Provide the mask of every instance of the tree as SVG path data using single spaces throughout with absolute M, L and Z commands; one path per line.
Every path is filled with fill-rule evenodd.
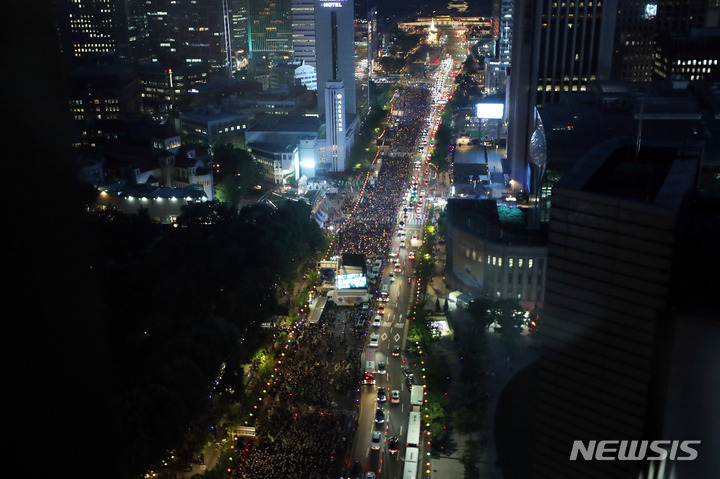
M 216 194 L 219 201 L 232 205 L 237 205 L 243 195 L 262 182 L 264 175 L 261 165 L 245 150 L 237 148 L 230 144 L 216 146 L 213 152 L 213 161 L 217 169 Z
M 477 298 L 470 302 L 467 308 L 468 312 L 475 322 L 476 325 L 480 327 L 484 331 L 494 322 L 494 316 L 492 313 L 494 303 L 493 300 L 485 298 Z
M 503 299 L 497 301 L 494 306 L 493 311 L 496 321 L 502 332 L 501 343 L 505 346 L 509 353 L 514 352 L 522 332 L 522 328 L 525 320 L 525 311 L 518 302 L 510 299 Z
M 480 448 L 477 440 L 470 440 L 466 445 L 461 458 L 461 462 L 464 466 L 463 473 L 463 479 L 475 479 L 480 477 L 480 470 L 478 466 L 478 461 L 480 460 L 480 456 L 478 452 Z

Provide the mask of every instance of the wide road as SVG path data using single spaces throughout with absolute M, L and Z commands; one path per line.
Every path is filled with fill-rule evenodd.
M 443 188 L 439 188 L 437 168 L 432 162 L 431 147 L 440 119 L 440 115 L 452 91 L 455 76 L 467 53 L 463 29 L 447 29 L 445 38 L 446 54 L 434 74 L 423 82 L 431 92 L 430 107 L 412 155 L 409 177 L 403 195 L 403 202 L 399 209 L 390 251 L 397 254 L 397 263 L 386 260 L 382 278 L 388 278 L 391 272 L 395 278 L 390 290 L 389 299 L 384 305 L 383 319 L 379 327 L 369 326 L 364 349 L 369 348 L 372 333 L 379 335 L 375 361 L 387 363 L 387 374 L 376 376 L 376 385 L 361 385 L 358 425 L 350 455 L 352 461 L 361 463 L 362 477 L 369 471 L 373 471 L 378 479 L 403 479 L 403 473 L 408 415 L 411 409 L 410 396 L 402 369 L 406 362 L 404 351 L 408 329 L 407 315 L 415 295 L 414 260 L 410 253 L 415 253 L 422 241 L 424 224 L 432 204 Z M 399 451 L 393 455 L 387 450 L 391 437 L 399 437 Z M 371 449 L 371 442 L 374 431 L 381 432 L 380 449 Z M 377 399 L 378 387 L 384 387 L 388 396 L 386 401 L 381 403 Z M 377 424 L 375 420 L 377 407 L 383 407 L 385 422 Z M 400 402 L 396 404 L 391 403 L 390 396 L 392 390 L 400 391 Z M 371 323 L 380 303 L 374 302 L 372 306 L 373 312 L 369 317 Z M 401 351 L 399 356 L 392 356 L 393 347 L 398 347 Z M 385 144 L 386 149 L 392 150 L 392 145 Z M 425 467 L 419 466 L 417 471 L 422 471 Z M 395 270 L 396 263 L 401 271 Z M 422 375 L 415 373 L 416 379 Z M 363 356 L 361 364 L 365 364 Z

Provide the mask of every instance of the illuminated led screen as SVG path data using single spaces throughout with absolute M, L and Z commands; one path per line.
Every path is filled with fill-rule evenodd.
M 352 289 L 363 288 L 367 286 L 367 280 L 366 276 L 360 273 L 353 274 L 338 275 L 336 279 L 336 289 Z
M 476 117 L 484 119 L 503 119 L 504 103 L 477 103 L 476 106 Z

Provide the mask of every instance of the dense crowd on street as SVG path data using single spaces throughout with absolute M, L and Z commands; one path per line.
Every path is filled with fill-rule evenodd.
M 340 408 L 334 400 L 338 395 L 353 396 L 359 380 L 359 365 L 348 358 L 359 358 L 360 341 L 347 326 L 353 310 L 338 312 L 336 308 L 324 311 L 320 322 L 316 324 L 300 323 L 293 331 L 292 338 L 278 354 L 277 372 L 266 390 L 267 409 L 263 411 L 255 433 L 255 440 L 248 443 L 239 460 L 234 477 L 245 479 L 330 478 L 340 468 L 346 447 L 350 444 L 355 424 L 354 411 L 348 408 Z
M 256 432 L 256 441 L 248 445 L 239 458 L 241 465 L 237 470 L 237 477 L 251 479 L 322 479 L 336 477 L 334 466 L 351 442 L 355 419 L 352 414 L 344 411 L 335 411 L 325 410 L 311 411 L 293 408 L 275 408 L 264 420 Z
M 256 425 L 255 438 L 247 443 L 238 460 L 234 473 L 235 479 L 322 479 L 335 477 L 344 464 L 344 459 L 356 425 L 355 409 L 338 407 L 337 397 L 354 397 L 360 377 L 360 349 L 363 339 L 352 333 L 353 308 L 332 308 L 325 311 L 318 324 L 299 323 L 292 332 L 290 341 L 277 354 L 277 370 L 263 400 L 264 408 Z M 361 253 L 371 257 L 387 253 L 397 218 L 398 208 L 407 178 L 411 157 L 384 157 L 377 181 L 367 185 L 360 193 L 357 205 L 353 202 L 356 195 L 341 192 L 338 208 L 342 213 L 351 214 L 341 226 L 336 238 L 336 247 L 340 253 Z M 404 88 L 394 102 L 394 110 L 402 111 L 397 123 L 389 132 L 389 141 L 402 150 L 411 149 L 420 131 L 429 100 L 428 91 L 421 88 Z
M 386 155 L 382 158 L 382 162 L 377 181 L 374 185 L 368 184 L 363 191 L 356 209 L 344 224 L 336 236 L 336 248 L 339 253 L 352 253 L 365 254 L 369 259 L 387 254 L 392 238 L 393 229 L 396 223 L 399 204 L 406 186 L 411 159 L 409 155 L 413 148 L 423 125 L 430 97 L 429 91 L 424 88 L 414 87 L 403 89 L 394 103 L 393 112 L 397 113 L 395 125 L 387 129 L 384 136 L 386 143 L 392 145 L 391 151 L 401 151 L 409 153 L 398 157 Z

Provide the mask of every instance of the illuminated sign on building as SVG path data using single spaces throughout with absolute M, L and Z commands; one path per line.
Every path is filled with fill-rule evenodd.
M 339 1 L 335 0 L 337 1 L 321 1 L 320 3 L 322 8 L 341 8 L 346 0 L 341 0 Z
M 504 103 L 477 103 L 476 106 L 476 117 L 484 119 L 502 119 L 504 111 Z
M 658 9 L 657 4 L 655 4 L 649 3 L 645 5 L 644 13 L 643 17 L 646 19 L 650 19 L 654 18 L 657 14 Z

